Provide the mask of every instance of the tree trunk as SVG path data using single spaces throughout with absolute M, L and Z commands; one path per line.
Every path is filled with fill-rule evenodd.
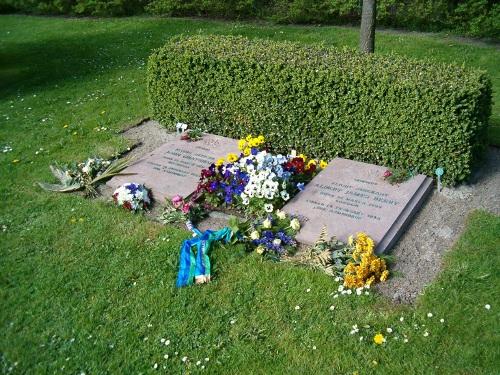
M 370 53 L 374 53 L 375 37 L 375 32 L 376 10 L 376 0 L 363 0 L 362 11 L 361 25 L 360 36 L 360 52 Z

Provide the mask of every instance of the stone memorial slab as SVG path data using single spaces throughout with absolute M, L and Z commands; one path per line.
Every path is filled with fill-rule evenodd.
M 230 152 L 239 154 L 237 140 L 210 134 L 205 134 L 199 141 L 187 141 L 177 138 L 164 144 L 139 160 L 129 167 L 123 170 L 123 173 L 134 173 L 134 175 L 122 176 L 115 176 L 106 184 L 114 189 L 125 183 L 130 182 L 142 183 L 152 190 L 153 196 L 157 201 L 161 201 L 165 198 L 171 198 L 178 194 L 184 197 L 195 191 L 202 170 L 221 157 L 225 157 Z
M 352 233 L 364 232 L 374 239 L 377 253 L 382 253 L 393 246 L 413 216 L 418 210 L 432 188 L 432 179 L 423 175 L 417 175 L 402 183 L 392 185 L 383 179 L 383 175 L 387 168 L 365 163 L 340 158 L 336 158 L 307 185 L 305 189 L 292 199 L 284 208 L 286 212 L 297 215 L 303 224 L 297 238 L 300 243 L 312 244 L 317 240 L 323 226 L 326 225 L 329 235 L 334 235 L 339 239 L 345 242 Z

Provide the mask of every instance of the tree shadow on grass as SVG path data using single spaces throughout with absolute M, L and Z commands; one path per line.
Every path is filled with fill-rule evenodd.
M 144 66 L 151 51 L 165 42 L 170 37 L 182 31 L 177 28 L 171 32 L 164 32 L 165 38 L 153 38 L 149 35 L 160 30 L 153 30 L 145 24 L 138 26 L 134 26 L 133 30 L 127 30 L 124 26 L 123 30 L 106 31 L 101 29 L 92 33 L 87 30 L 80 35 L 76 35 L 72 32 L 67 34 L 51 35 L 47 37 L 34 37 L 31 41 L 4 42 L 0 49 L 0 99 L 15 95 L 20 91 L 23 95 L 46 88 L 64 84 L 66 80 L 76 82 L 94 78 L 117 70 Z

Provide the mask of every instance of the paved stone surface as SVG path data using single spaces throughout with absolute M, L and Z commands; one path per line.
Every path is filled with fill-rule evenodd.
M 300 193 L 284 207 L 285 211 L 299 216 L 303 225 L 296 239 L 301 243 L 313 244 L 317 239 L 323 226 L 327 227 L 329 233 L 344 241 L 351 235 L 361 231 L 365 232 L 374 239 L 377 246 L 377 252 L 383 252 L 392 247 L 424 200 L 431 189 L 432 180 L 424 175 L 418 175 L 403 183 L 392 185 L 383 179 L 383 175 L 387 168 L 341 158 L 337 158 L 329 163 L 328 167 L 314 178 L 306 187 L 304 191 Z

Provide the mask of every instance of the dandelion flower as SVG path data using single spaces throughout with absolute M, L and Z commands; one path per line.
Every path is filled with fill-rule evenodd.
M 295 308 L 295 310 L 300 310 L 300 306 L 298 305 L 296 305 Z
M 390 328 L 388 328 L 385 330 L 389 333 L 392 333 L 393 332 L 392 328 L 388 327 Z
M 433 315 L 430 311 L 427 315 L 428 318 L 432 318 L 433 316 Z
M 380 333 L 377 333 L 374 337 L 373 339 L 375 344 L 380 345 L 384 343 L 386 341 L 384 336 Z
M 442 317 L 440 320 L 441 323 L 444 323 L 444 319 Z
M 490 310 L 491 307 L 490 304 L 486 304 L 484 307 L 486 308 L 484 309 Z

